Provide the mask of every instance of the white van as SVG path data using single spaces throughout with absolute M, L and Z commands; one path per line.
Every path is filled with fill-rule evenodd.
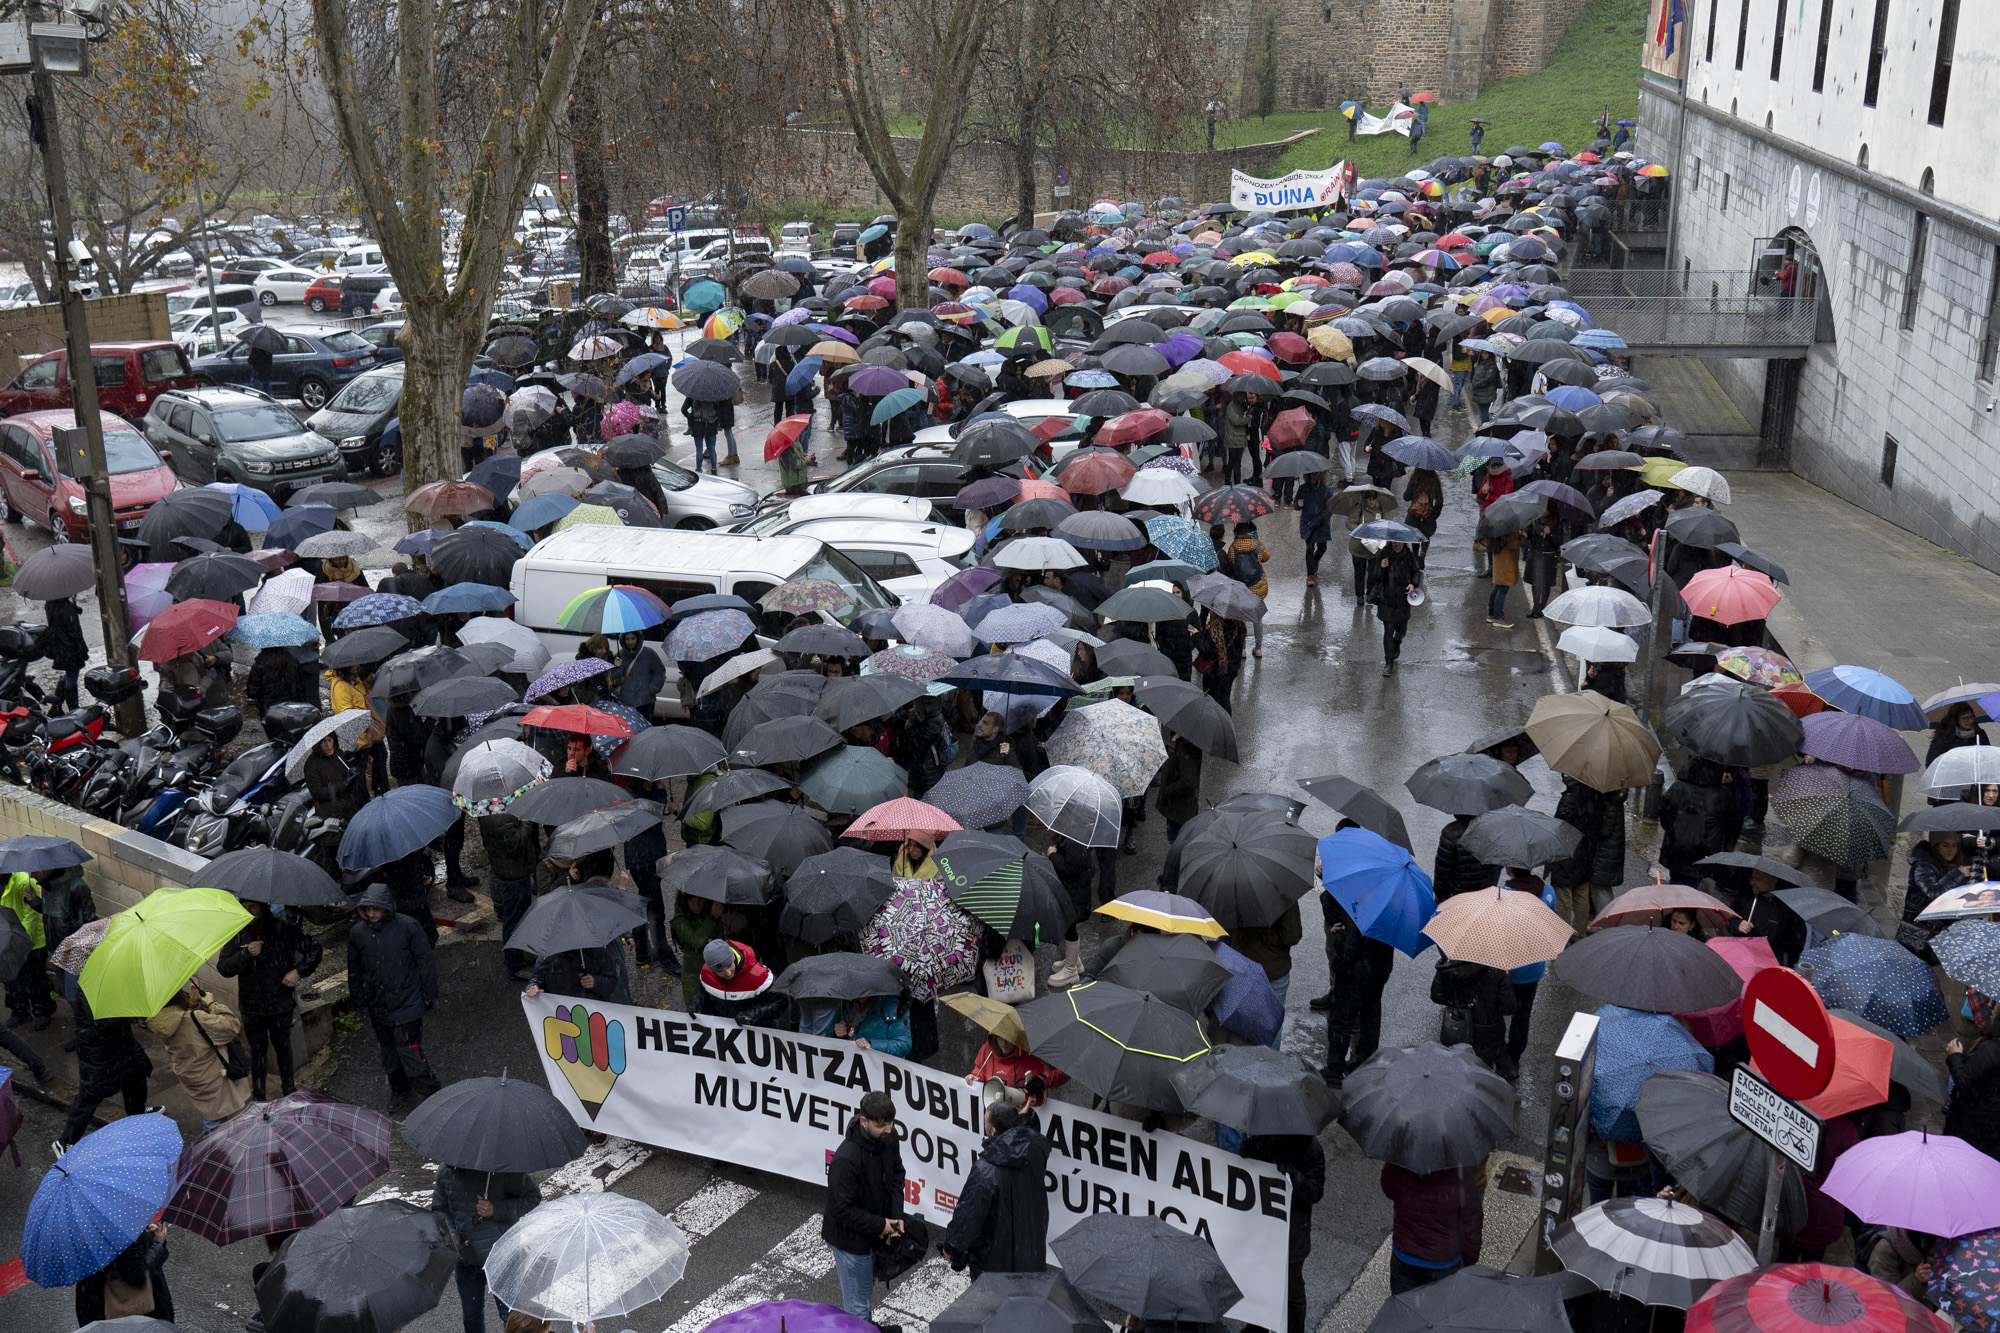
M 379 245 L 369 242 L 354 245 L 344 250 L 335 262 L 336 270 L 346 272 L 366 270 L 381 270 L 386 262 Z
M 843 587 L 855 601 L 857 610 L 896 606 L 896 600 L 846 556 L 814 537 L 764 537 L 707 531 L 591 526 L 558 532 L 538 544 L 515 564 L 510 587 L 516 598 L 515 618 L 535 632 L 557 663 L 574 659 L 585 635 L 558 627 L 562 609 L 580 593 L 612 584 L 632 585 L 651 591 L 670 605 L 703 594 L 734 594 L 754 604 L 774 587 L 796 577 L 824 578 Z M 676 665 L 669 659 L 666 685 L 655 704 L 655 716 L 683 716 Z M 756 615 L 760 639 L 768 642 L 782 632 L 788 613 L 760 611 Z M 646 634 L 663 651 L 664 627 Z

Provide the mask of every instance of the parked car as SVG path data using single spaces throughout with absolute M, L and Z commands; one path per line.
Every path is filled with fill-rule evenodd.
M 1089 419 L 1075 414 L 1071 401 L 1055 399 L 1025 399 L 1004 403 L 998 410 L 1003 411 L 1031 429 L 1036 428 L 1051 417 L 1060 418 L 1067 424 L 1046 443 L 1053 461 L 1059 462 L 1080 445 L 1083 425 Z M 916 432 L 913 442 L 920 445 L 949 446 L 954 440 L 959 426 L 929 426 Z
M 131 420 L 143 416 L 154 396 L 169 389 L 193 387 L 195 379 L 187 357 L 175 343 L 162 340 L 93 344 L 92 358 L 100 408 Z M 67 367 L 67 350 L 58 350 L 26 362 L 12 383 L 0 391 L 0 415 L 10 416 L 21 413 L 71 407 L 73 402 Z
M 763 498 L 755 515 L 730 529 L 754 535 L 776 535 L 797 524 L 818 519 L 863 519 L 908 523 L 955 523 L 958 519 L 957 511 L 920 497 L 858 491 L 789 496 L 777 491 Z
M 379 362 L 385 364 L 402 361 L 404 354 L 396 340 L 405 324 L 401 317 L 384 321 L 358 330 L 358 334 L 374 348 Z
M 72 408 L 24 412 L 0 422 L 0 521 L 32 521 L 47 527 L 57 542 L 89 541 L 89 521 L 84 488 L 73 477 L 74 468 L 55 446 L 54 429 L 79 425 Z M 101 420 L 115 521 L 120 532 L 134 531 L 153 504 L 178 486 L 173 470 L 138 431 L 120 415 L 105 411 Z
M 667 459 L 655 463 L 653 470 L 667 501 L 666 523 L 674 527 L 693 530 L 723 527 L 742 521 L 754 512 L 759 496 L 754 487 L 721 476 L 695 473 Z
M 935 589 L 967 565 L 975 536 L 960 524 L 924 523 L 861 518 L 808 518 L 780 525 L 775 535 L 815 537 L 829 544 L 905 603 L 927 602 Z
M 40 302 L 33 282 L 22 282 L 0 289 L 0 310 L 12 309 Z
M 812 493 L 877 492 L 949 502 L 964 485 L 964 465 L 958 462 L 950 445 L 911 445 L 893 447 L 837 476 L 811 485 Z
M 218 282 L 238 284 L 254 284 L 258 276 L 290 267 L 284 260 L 277 258 L 236 256 L 221 266 L 217 278 Z
M 267 394 L 254 390 L 206 387 L 172 392 L 158 398 L 142 424 L 148 440 L 167 457 L 181 480 L 197 485 L 220 481 L 250 485 L 282 501 L 293 489 L 319 481 L 347 479 L 348 471 L 339 448 Z
M 218 330 L 222 338 L 234 338 L 249 322 L 238 307 L 223 305 L 212 311 L 205 305 L 198 305 L 170 318 L 170 331 L 178 345 L 191 354 L 197 355 L 219 345 Z
M 286 328 L 287 349 L 274 355 L 270 383 L 273 394 L 297 397 L 309 410 L 316 410 L 325 405 L 337 388 L 380 363 L 371 345 L 351 330 L 328 327 Z M 194 381 L 206 385 L 247 385 L 251 379 L 247 347 L 239 342 L 222 352 L 199 358 L 193 368 Z
M 389 476 L 400 470 L 402 461 L 400 443 L 383 444 L 384 427 L 397 418 L 405 368 L 399 363 L 384 365 L 352 379 L 328 403 L 307 419 L 306 425 L 337 446 L 351 474 Z M 375 330 L 362 330 L 362 337 Z
M 381 292 L 393 286 L 393 280 L 385 274 L 330 273 L 321 275 L 304 293 L 304 304 L 315 313 L 323 313 L 331 308 L 343 315 L 368 313 L 372 311 Z
M 261 304 L 268 307 L 284 303 L 304 303 L 307 291 L 324 275 L 298 266 L 282 266 L 259 274 L 251 284 Z

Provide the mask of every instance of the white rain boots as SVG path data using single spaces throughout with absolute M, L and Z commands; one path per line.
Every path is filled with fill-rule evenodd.
M 1064 943 L 1062 961 L 1055 966 L 1050 975 L 1049 984 L 1052 989 L 1067 989 L 1078 984 L 1082 978 L 1080 959 L 1080 942 L 1072 940 Z

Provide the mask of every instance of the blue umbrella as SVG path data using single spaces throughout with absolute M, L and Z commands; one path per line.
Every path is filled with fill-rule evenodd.
M 591 706 L 620 718 L 631 728 L 632 736 L 636 737 L 639 733 L 650 728 L 653 724 L 636 710 L 624 704 L 613 701 L 601 701 Z M 591 736 L 591 743 L 594 750 L 608 760 L 612 752 L 628 742 L 629 738 L 612 735 Z
M 1347 828 L 1319 841 L 1323 886 L 1366 936 L 1389 944 L 1413 958 L 1431 944 L 1420 932 L 1437 911 L 1432 880 L 1417 867 L 1409 851 L 1364 828 Z
M 856 238 L 859 243 L 864 244 L 880 239 L 888 234 L 888 229 L 886 225 L 880 224 L 874 224 L 863 230 Z
M 785 391 L 788 396 L 796 395 L 819 374 L 823 364 L 823 357 L 816 355 L 810 355 L 801 359 L 794 367 L 788 375 L 785 382 Z
M 1558 406 L 1571 411 L 1577 411 L 1601 402 L 1600 396 L 1586 387 L 1571 385 L 1563 385 L 1547 393 L 1548 400 Z
M 1608 1004 L 1599 1009 L 1598 1053 L 1591 1102 L 1592 1127 L 1605 1138 L 1622 1143 L 1643 1142 L 1636 1110 L 1641 1088 L 1654 1073 L 1669 1069 L 1714 1073 L 1714 1058 L 1669 1014 L 1646 1013 Z
M 658 353 L 646 353 L 633 358 L 625 364 L 616 377 L 616 383 L 624 384 L 639 376 L 650 374 L 654 369 L 671 363 L 671 358 Z
M 1460 460 L 1449 449 L 1431 438 L 1418 435 L 1405 435 L 1391 441 L 1383 447 L 1383 452 L 1388 456 L 1411 467 L 1441 472 L 1454 470 Z
M 1883 673 L 1856 665 L 1839 665 L 1807 673 L 1805 683 L 1814 693 L 1837 708 L 1882 722 L 1898 730 L 1918 732 L 1930 726 L 1925 713 L 1908 690 Z
M 706 314 L 719 308 L 726 302 L 726 293 L 719 283 L 704 279 L 691 284 L 684 293 L 683 302 L 686 307 L 699 313 Z
M 894 390 L 883 397 L 876 406 L 870 418 L 871 424 L 880 425 L 908 411 L 925 400 L 924 392 L 913 387 Z
M 1268 1045 L 1275 1041 L 1282 1027 L 1284 1013 L 1283 1005 L 1262 966 L 1221 941 L 1214 944 L 1215 956 L 1232 974 L 1209 1007 L 1223 1027 L 1259 1045 Z
M 530 532 L 560 520 L 582 503 L 571 495 L 549 492 L 534 496 L 513 511 L 508 521 L 510 526 L 521 532 Z
M 1958 922 L 1932 939 L 1931 948 L 1948 976 L 1988 996 L 2000 995 L 2000 925 L 1989 921 L 1967 920 Z
M 977 762 L 947 772 L 924 796 L 924 801 L 946 812 L 967 829 L 982 829 L 1007 821 L 1027 799 L 1029 784 L 1018 767 Z
M 232 518 L 247 531 L 264 531 L 284 512 L 277 503 L 261 491 L 238 483 L 214 482 L 204 488 L 221 491 L 231 496 Z
M 430 595 L 422 601 L 422 609 L 430 614 L 464 613 L 478 613 L 505 609 L 517 600 L 510 591 L 488 585 L 473 583 L 456 583 Z
M 1590 329 L 1579 333 L 1571 342 L 1572 347 L 1609 350 L 1624 349 L 1627 345 L 1622 336 L 1608 329 Z
M 424 609 L 415 599 L 404 595 L 375 592 L 362 597 L 348 604 L 334 620 L 333 627 L 344 630 L 384 624 L 421 615 Z
M 351 819 L 339 843 L 337 862 L 343 871 L 362 871 L 387 864 L 430 844 L 460 819 L 462 812 L 446 790 L 430 784 L 413 783 L 400 786 L 366 803 Z
M 976 621 L 969 621 L 977 638 L 988 643 L 1027 643 L 1065 625 L 1067 619 L 1062 612 L 1053 607 L 1038 603 L 1018 603 L 1006 602 Z
M 496 454 L 480 462 L 466 475 L 466 480 L 483 487 L 496 496 L 503 496 L 510 492 L 519 482 L 523 461 L 519 456 L 508 454 Z
M 939 679 L 944 683 L 962 688 L 992 690 L 1021 695 L 1071 696 L 1082 693 L 1082 688 L 1066 673 L 1037 660 L 1011 651 L 973 659 Z
M 678 600 L 672 603 L 670 609 L 669 623 L 674 623 L 704 611 L 725 610 L 739 611 L 748 616 L 755 616 L 759 610 L 751 603 L 738 595 L 708 593 Z
M 980 593 L 970 598 L 957 608 L 957 614 L 970 626 L 979 624 L 991 614 L 1014 605 L 1003 593 Z M 1030 639 L 1039 635 L 1029 635 Z
M 509 524 L 489 519 L 467 520 L 460 529 L 478 527 L 489 528 L 501 533 L 517 543 L 524 552 L 534 546 L 534 540 L 525 533 Z M 448 536 L 452 534 L 446 533 L 441 536 Z
M 483 384 L 496 388 L 507 395 L 513 393 L 517 385 L 513 377 L 494 367 L 476 367 L 468 374 L 467 385 Z
M 1100 388 L 1114 388 L 1119 386 L 1119 380 L 1109 372 L 1096 368 L 1077 371 L 1066 376 L 1064 382 L 1067 386 L 1091 389 Z
M 265 549 L 293 549 L 308 537 L 333 531 L 339 513 L 331 506 L 320 503 L 311 503 L 284 511 L 268 524 L 264 544 Z
M 1842 932 L 1800 954 L 1800 970 L 1810 963 L 1812 984 L 1829 1007 L 1850 1010 L 1905 1039 L 1922 1035 L 1945 1023 L 1948 1015 L 1934 978 L 1925 963 L 1894 940 Z
M 1152 545 L 1168 558 L 1183 562 L 1205 572 L 1217 570 L 1219 561 L 1214 545 L 1205 528 L 1187 519 L 1172 514 L 1146 520 L 1145 527 Z
M 242 616 L 223 637 L 229 641 L 248 645 L 260 649 L 278 647 L 300 646 L 318 641 L 321 636 L 316 627 L 298 615 L 286 613 L 256 613 Z
M 439 536 L 446 535 L 434 529 L 425 528 L 408 534 L 395 543 L 393 549 L 399 553 L 428 555 L 434 548 Z
M 178 1128 L 164 1114 L 126 1116 L 88 1134 L 46 1173 L 29 1206 L 20 1248 L 26 1277 L 45 1288 L 72 1286 L 98 1272 L 134 1241 L 170 1199 L 176 1187 L 176 1168 L 183 1146 Z

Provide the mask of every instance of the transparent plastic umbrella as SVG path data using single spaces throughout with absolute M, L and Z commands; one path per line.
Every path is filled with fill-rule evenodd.
M 609 1192 L 571 1195 L 534 1208 L 495 1243 L 484 1268 L 494 1296 L 509 1307 L 544 1319 L 583 1322 L 623 1315 L 656 1301 L 683 1276 L 688 1256 L 688 1239 L 672 1221 L 638 1200 Z

